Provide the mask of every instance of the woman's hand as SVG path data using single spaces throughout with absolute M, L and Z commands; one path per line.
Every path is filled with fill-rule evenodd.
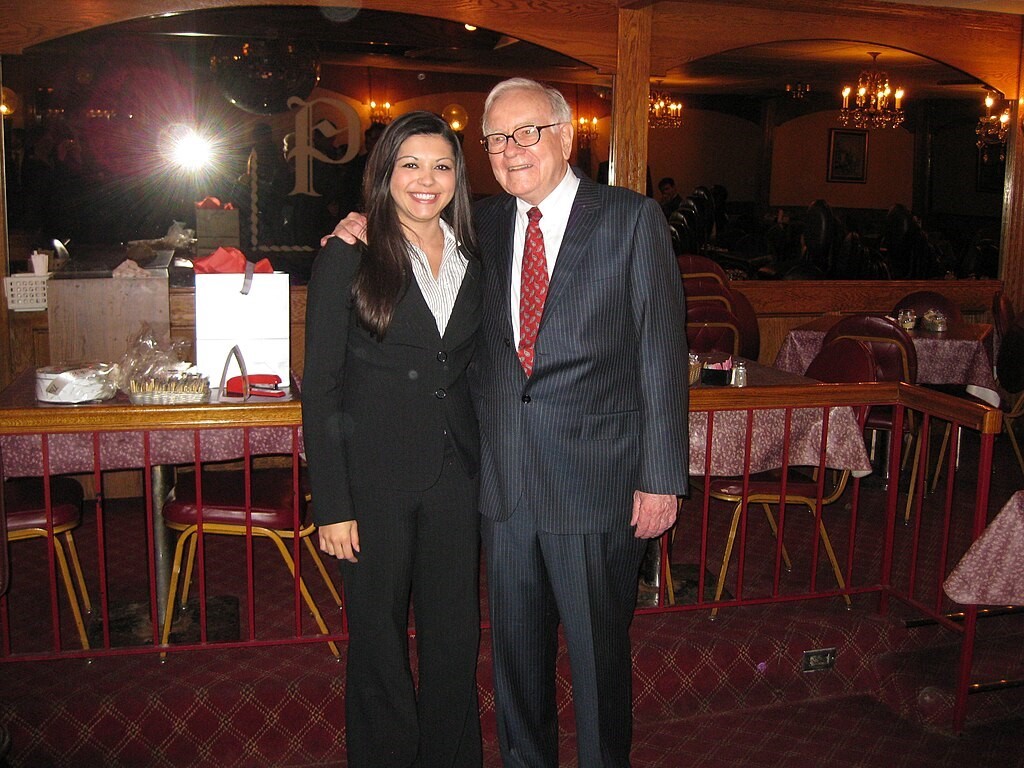
M 332 233 L 323 237 L 320 242 L 321 247 L 325 246 L 331 237 L 338 237 L 348 244 L 353 245 L 358 241 L 366 242 L 366 216 L 360 213 L 353 211 L 348 214 L 345 219 L 341 220 L 336 226 Z
M 357 522 L 352 520 L 318 527 L 319 543 L 320 549 L 327 555 L 352 562 L 358 562 L 356 555 L 360 550 Z

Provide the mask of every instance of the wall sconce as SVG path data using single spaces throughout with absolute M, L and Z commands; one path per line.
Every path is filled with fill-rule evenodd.
M 583 117 L 578 117 L 576 133 L 578 147 L 585 150 L 589 148 L 598 135 L 598 119 L 596 116 L 591 118 Z
M 1006 150 L 1006 141 L 1010 120 L 1010 109 L 1008 105 L 998 114 L 993 114 L 993 108 L 997 104 L 998 93 L 989 91 L 985 99 L 986 114 L 980 118 L 976 127 L 976 134 L 978 138 L 976 144 L 981 151 L 983 161 L 988 163 L 990 150 L 998 150 L 1000 163 L 1005 160 Z
M 464 131 L 468 124 L 469 118 L 467 111 L 461 104 L 453 103 L 444 107 L 441 114 L 442 118 L 447 122 L 449 126 L 455 133 L 460 134 Z
M 2 87 L 0 90 L 0 117 L 6 118 L 16 113 L 20 107 L 20 99 L 14 91 L 7 87 Z
M 388 100 L 380 104 L 372 99 L 369 103 L 370 111 L 370 120 L 372 124 L 388 125 L 392 121 L 391 104 Z

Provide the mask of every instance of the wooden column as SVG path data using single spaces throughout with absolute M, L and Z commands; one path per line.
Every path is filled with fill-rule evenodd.
M 1019 49 L 1017 91 L 1011 105 L 1011 124 L 1007 139 L 1007 167 L 1004 185 L 1004 198 L 1002 212 L 1002 228 L 1000 242 L 1000 277 L 1003 281 L 1006 293 L 1019 314 L 1024 308 L 1024 139 L 1021 122 L 1024 110 L 1024 44 Z
M 0 276 L 8 276 L 9 254 L 8 225 L 6 201 L 7 197 L 6 180 L 4 132 L 0 128 Z M 11 365 L 12 356 L 11 341 L 11 335 L 6 297 L 0 298 L 0 388 L 5 387 L 12 379 L 14 372 Z M 3 82 L 2 60 L 0 60 L 0 86 Z
M 651 34 L 653 9 L 649 6 L 637 9 L 618 9 L 618 39 L 616 73 L 613 82 L 612 124 L 609 172 L 609 183 L 646 194 L 646 171 L 648 152 L 648 113 Z

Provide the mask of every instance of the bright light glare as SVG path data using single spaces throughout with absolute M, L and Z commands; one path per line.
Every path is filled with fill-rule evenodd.
M 213 149 L 210 140 L 198 134 L 194 131 L 189 130 L 174 138 L 170 151 L 171 157 L 174 162 L 186 170 L 194 172 L 202 170 L 210 164 L 213 158 Z

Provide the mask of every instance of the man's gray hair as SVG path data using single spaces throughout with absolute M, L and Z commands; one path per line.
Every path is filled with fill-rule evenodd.
M 490 131 L 487 125 L 487 119 L 494 102 L 500 97 L 510 91 L 518 90 L 531 91 L 540 95 L 548 101 L 551 109 L 551 119 L 556 122 L 572 123 L 572 111 L 562 93 L 557 89 L 527 78 L 516 77 L 504 80 L 496 85 L 489 93 L 485 102 L 482 124 L 485 136 Z

